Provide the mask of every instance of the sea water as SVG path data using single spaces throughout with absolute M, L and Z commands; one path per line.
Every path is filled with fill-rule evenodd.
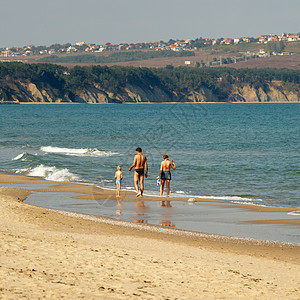
M 133 172 L 127 171 L 133 161 L 136 147 L 141 147 L 148 159 L 149 175 L 145 183 L 145 194 L 159 195 L 156 180 L 164 152 L 176 162 L 176 170 L 172 172 L 171 191 L 173 195 L 187 195 L 226 200 L 236 203 L 293 207 L 300 207 L 300 104 L 295 103 L 275 104 L 210 104 L 206 104 L 149 104 L 101 105 L 0 105 L 0 171 L 42 177 L 48 180 L 85 182 L 106 188 L 115 188 L 114 174 L 118 165 L 122 165 L 123 179 L 122 189 L 133 189 Z

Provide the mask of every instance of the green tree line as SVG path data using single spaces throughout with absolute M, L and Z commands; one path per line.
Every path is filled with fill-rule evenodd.
M 41 62 L 56 63 L 110 63 L 132 61 L 147 60 L 149 59 L 165 57 L 182 57 L 195 56 L 195 53 L 191 51 L 179 51 L 177 52 L 169 50 L 161 51 L 138 51 L 118 52 L 112 53 L 107 56 L 101 55 L 85 54 L 81 55 L 65 56 L 57 56 L 55 55 L 44 57 L 38 60 Z

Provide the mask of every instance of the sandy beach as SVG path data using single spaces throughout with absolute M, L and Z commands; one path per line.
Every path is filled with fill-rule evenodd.
M 123 226 L 114 221 L 106 222 L 104 218 L 80 218 L 79 214 L 60 212 L 30 205 L 23 202 L 31 192 L 21 188 L 22 184 L 44 183 L 43 181 L 24 176 L 0 174 L 0 212 L 1 226 L 0 269 L 0 299 L 62 299 L 207 299 L 300 299 L 300 247 L 296 245 L 232 238 L 222 236 L 202 234 L 197 235 L 185 234 L 165 228 L 152 226 L 153 230 L 145 230 L 148 225 Z M 60 192 L 77 192 L 91 196 L 91 186 L 53 183 L 53 189 Z M 93 196 L 103 197 L 107 191 L 93 188 Z M 20 188 L 8 187 L 7 184 L 19 184 Z M 7 186 L 1 188 L 1 183 Z

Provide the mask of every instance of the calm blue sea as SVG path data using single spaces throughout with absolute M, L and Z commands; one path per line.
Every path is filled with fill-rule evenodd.
M 109 105 L 0 105 L 0 171 L 39 176 L 52 180 L 82 181 L 108 188 L 114 188 L 114 173 L 118 164 L 122 164 L 124 175 L 123 188 L 132 189 L 133 172 L 128 172 L 137 146 L 141 146 L 148 159 L 150 171 L 146 184 L 146 194 L 159 194 L 156 182 L 162 154 L 166 153 L 176 162 L 177 168 L 172 175 L 171 189 L 173 194 L 202 196 L 255 205 L 300 206 L 300 104 L 229 104 L 145 104 Z

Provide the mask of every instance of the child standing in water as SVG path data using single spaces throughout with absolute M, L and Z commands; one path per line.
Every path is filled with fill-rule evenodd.
M 121 167 L 119 164 L 117 167 L 117 171 L 115 172 L 116 186 L 117 187 L 116 194 L 117 197 L 120 197 L 121 182 L 123 178 L 123 172 L 121 171 Z

